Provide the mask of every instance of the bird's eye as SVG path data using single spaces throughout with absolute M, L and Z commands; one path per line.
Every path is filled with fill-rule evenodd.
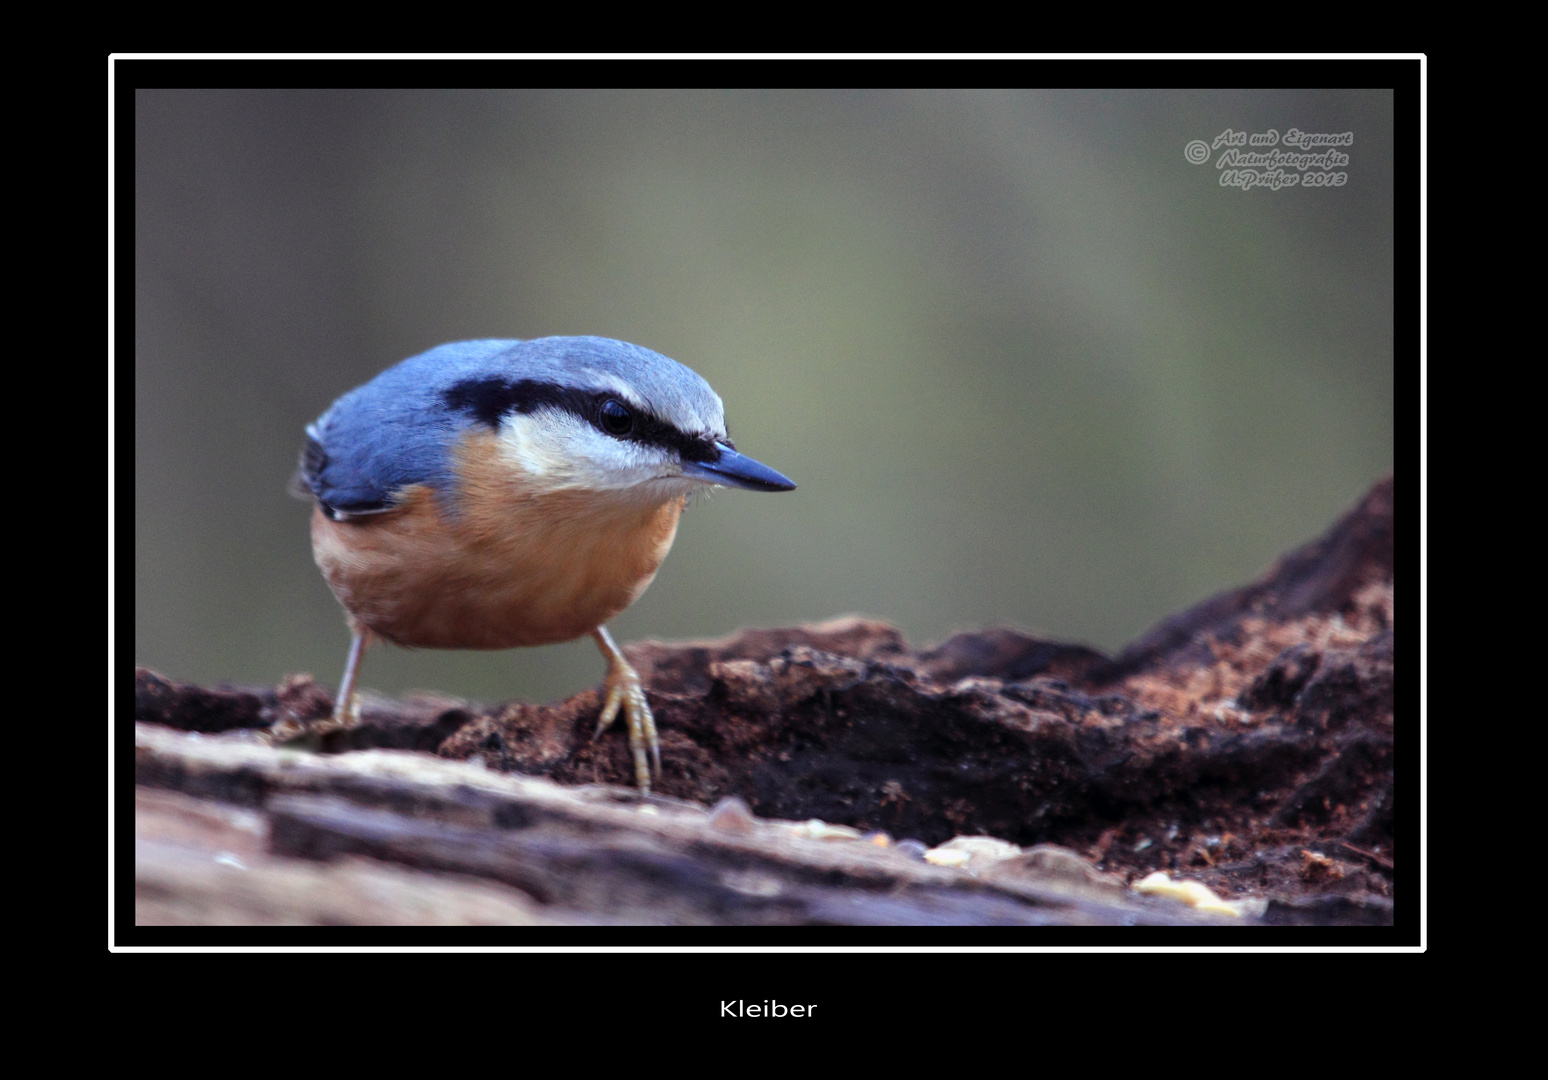
M 633 428 L 634 420 L 631 410 L 618 400 L 609 398 L 601 403 L 599 414 L 603 430 L 614 436 L 624 436 Z

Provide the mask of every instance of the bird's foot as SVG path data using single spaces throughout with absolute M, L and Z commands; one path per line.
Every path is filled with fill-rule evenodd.
M 624 714 L 628 725 L 630 747 L 634 758 L 636 781 L 641 792 L 648 795 L 651 785 L 650 758 L 654 761 L 655 775 L 659 778 L 661 768 L 659 742 L 653 715 L 641 680 L 637 672 L 626 660 L 604 627 L 600 627 L 593 633 L 610 666 L 605 681 L 606 697 L 593 738 L 600 736 L 611 724 L 621 710 Z
M 335 733 L 358 726 L 361 718 L 361 706 L 358 694 L 351 694 L 347 707 L 337 707 L 330 716 L 310 721 L 301 721 L 289 718 L 278 721 L 260 733 L 260 737 L 271 745 L 307 749 L 320 749 L 328 745 Z
M 370 639 L 366 630 L 358 628 L 354 632 L 344 675 L 332 714 L 327 718 L 309 722 L 287 719 L 278 721 L 260 736 L 272 745 L 319 749 L 326 745 L 328 737 L 339 731 L 358 726 L 361 720 L 361 701 L 356 687 L 359 665 Z

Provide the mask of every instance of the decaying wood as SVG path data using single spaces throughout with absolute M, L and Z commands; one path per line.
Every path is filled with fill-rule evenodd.
M 959 635 L 927 651 L 914 651 L 891 626 L 858 618 L 686 644 L 642 643 L 625 648 L 651 693 L 665 768 L 655 795 L 642 802 L 633 790 L 626 740 L 591 737 L 600 698 L 591 690 L 554 705 L 489 705 L 427 698 L 367 702 L 360 725 L 307 752 L 266 747 L 255 732 L 282 719 L 302 721 L 328 714 L 331 691 L 302 676 L 269 691 L 183 687 L 144 669 L 136 672 L 137 895 L 142 923 L 398 922 L 805 925 L 1391 923 L 1394 853 L 1393 513 L 1390 477 L 1319 540 L 1287 556 L 1263 578 L 1168 620 L 1116 658 L 1004 629 Z M 1238 917 L 1209 914 L 1126 887 L 1159 868 L 1243 903 Z M 971 835 L 997 838 L 1008 846 L 932 862 L 919 853 Z M 399 882 L 402 906 L 380 901 Z

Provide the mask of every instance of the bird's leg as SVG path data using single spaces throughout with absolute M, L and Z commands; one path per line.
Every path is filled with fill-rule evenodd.
M 636 670 L 629 664 L 605 627 L 601 625 L 591 632 L 609 665 L 605 682 L 606 698 L 593 739 L 600 735 L 613 722 L 621 707 L 626 715 L 637 783 L 642 793 L 649 794 L 651 775 L 646 754 L 647 746 L 654 761 L 656 776 L 660 775 L 660 749 L 654 719 L 640 678 Z
M 365 630 L 356 630 L 353 634 L 344 673 L 336 700 L 331 722 L 337 727 L 351 727 L 360 722 L 360 704 L 356 686 L 359 666 L 368 642 Z

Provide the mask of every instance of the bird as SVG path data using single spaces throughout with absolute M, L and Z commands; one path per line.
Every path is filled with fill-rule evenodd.
M 404 360 L 339 398 L 307 430 L 293 491 L 312 502 L 311 537 L 315 562 L 342 608 L 352 637 L 332 717 L 309 728 L 332 730 L 359 724 L 357 680 L 364 653 L 377 639 L 406 647 L 502 649 L 564 642 L 590 634 L 607 662 L 604 702 L 593 739 L 624 714 L 637 784 L 643 796 L 661 772 L 659 739 L 645 688 L 605 625 L 642 595 L 668 553 L 689 496 L 716 485 L 769 493 L 795 489 L 793 481 L 737 450 L 727 432 L 722 400 L 702 377 L 684 365 L 642 346 L 591 335 L 523 340 L 478 340 L 445 344 Z

